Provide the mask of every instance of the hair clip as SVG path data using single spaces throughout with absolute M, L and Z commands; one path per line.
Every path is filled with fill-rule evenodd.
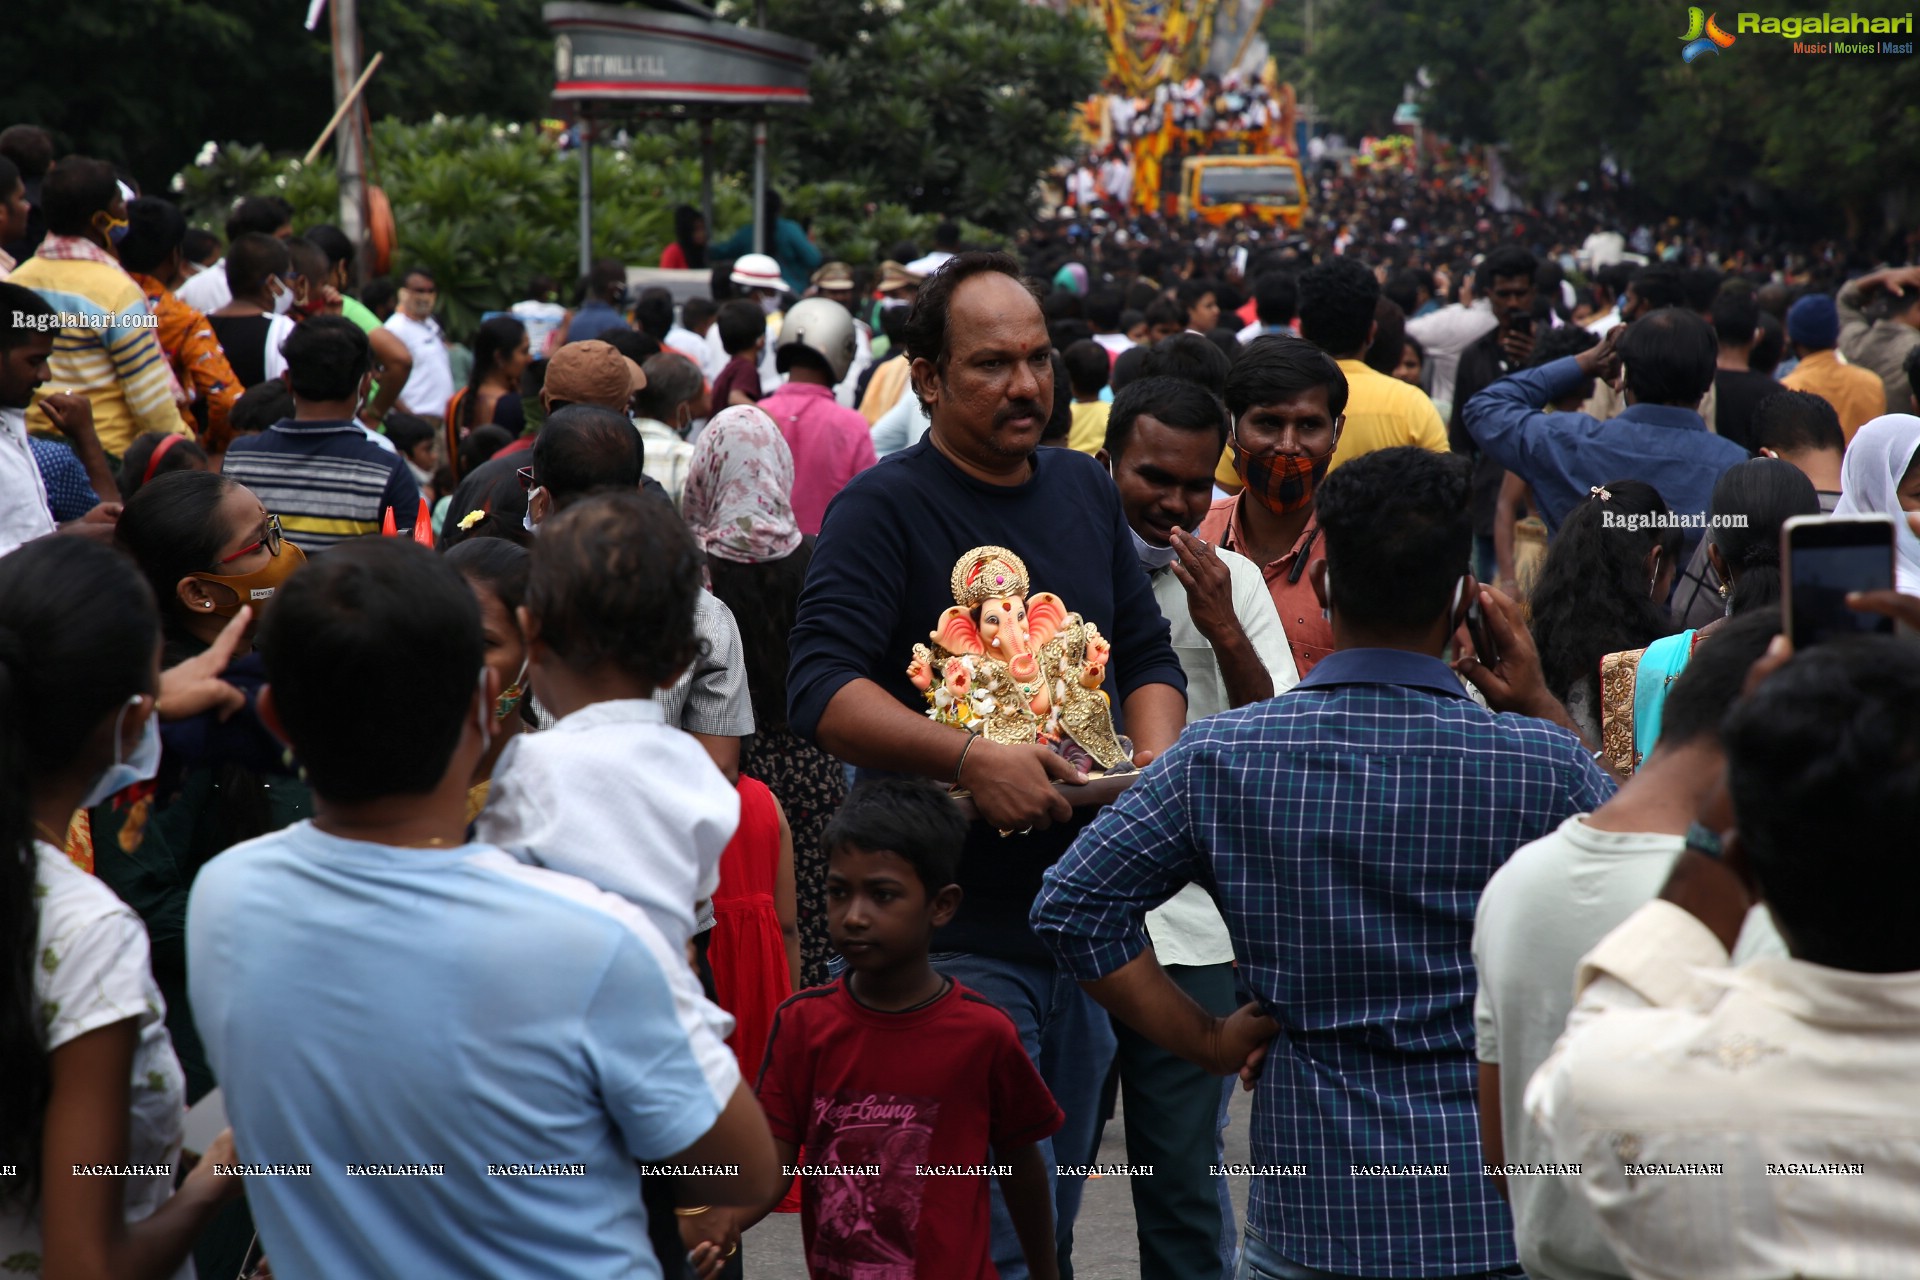
M 1590 489 L 1590 496 L 1597 498 L 1603 502 L 1610 501 L 1612 496 L 1606 488 L 1601 486 L 1592 486 Z
M 471 530 L 471 528 L 488 514 L 484 509 L 477 509 L 470 512 L 459 521 L 458 528 L 463 531 Z

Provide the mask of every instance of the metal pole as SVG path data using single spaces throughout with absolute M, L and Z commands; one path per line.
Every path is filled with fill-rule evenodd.
M 365 135 L 361 127 L 363 106 L 356 100 L 361 76 L 356 0 L 334 0 L 329 9 L 332 43 L 333 80 L 337 111 L 349 113 L 344 126 L 339 129 L 336 146 L 340 227 L 354 248 L 354 276 L 357 283 L 366 279 L 368 260 L 365 172 L 366 168 Z
M 587 108 L 583 103 L 579 122 L 580 134 L 579 157 L 580 163 L 579 198 L 579 274 L 583 279 L 590 273 L 592 262 L 592 212 L 593 188 L 591 167 L 592 161 L 592 121 Z
M 755 120 L 753 133 L 754 149 L 754 171 L 753 252 L 766 253 L 767 240 L 774 229 L 766 225 L 765 215 L 767 199 L 767 125 L 764 116 Z
M 713 182 L 712 178 L 714 131 L 713 122 L 710 118 L 702 121 L 701 134 L 701 210 L 709 238 L 715 237 L 717 233 L 714 217 Z

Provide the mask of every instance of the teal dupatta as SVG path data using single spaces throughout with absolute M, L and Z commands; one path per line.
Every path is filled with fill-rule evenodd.
M 1651 754 L 1659 738 L 1665 702 L 1673 684 L 1689 662 L 1696 632 L 1692 629 L 1651 642 L 1642 653 L 1635 676 L 1633 712 L 1633 747 L 1636 766 Z

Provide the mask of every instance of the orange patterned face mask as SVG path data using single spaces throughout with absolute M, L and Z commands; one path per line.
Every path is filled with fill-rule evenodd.
M 1325 477 L 1332 458 L 1332 450 L 1320 457 L 1286 454 L 1254 455 L 1239 443 L 1236 432 L 1232 440 L 1235 468 L 1245 483 L 1246 491 L 1265 507 L 1276 514 L 1285 515 L 1297 512 L 1311 502 L 1319 484 Z

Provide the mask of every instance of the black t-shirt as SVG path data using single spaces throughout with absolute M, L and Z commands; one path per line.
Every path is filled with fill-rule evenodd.
M 1106 685 L 1120 733 L 1126 696 L 1146 684 L 1168 684 L 1185 692 L 1185 679 L 1147 575 L 1139 565 L 1112 480 L 1093 458 L 1067 449 L 1037 449 L 1032 478 L 1018 486 L 990 485 L 959 470 L 926 438 L 855 476 L 828 507 L 790 636 L 789 707 L 791 728 L 813 741 L 821 715 L 836 692 L 855 679 L 871 679 L 918 715 L 927 703 L 907 677 L 912 652 L 955 601 L 950 580 L 957 559 L 976 546 L 1003 545 L 1025 560 L 1032 592 L 1052 592 L 1101 631 L 1112 645 Z M 1082 808 L 1069 823 L 1005 839 L 981 821 L 972 824 L 957 877 L 966 897 L 956 920 L 936 935 L 935 948 L 1050 964 L 1050 955 L 1028 926 L 1028 915 L 1044 873 L 1096 811 Z
M 1720 369 L 1715 374 L 1715 428 L 1718 434 L 1740 445 L 1751 453 L 1758 450 L 1752 423 L 1759 404 L 1767 397 L 1784 389 L 1781 384 L 1769 375 L 1758 372 Z
M 230 366 L 243 388 L 249 389 L 266 381 L 265 354 L 267 335 L 274 317 L 265 314 L 246 316 L 209 316 L 208 321 L 226 355 Z

